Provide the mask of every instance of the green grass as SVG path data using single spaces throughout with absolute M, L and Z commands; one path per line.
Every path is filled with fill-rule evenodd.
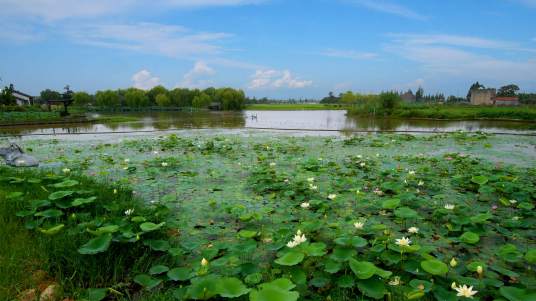
M 458 120 L 476 120 L 480 119 L 491 120 L 513 120 L 536 121 L 536 106 L 502 107 L 479 106 L 463 105 L 411 105 L 407 104 L 399 107 L 394 110 L 390 116 L 401 118 L 424 118 L 435 119 Z M 357 107 L 350 110 L 350 114 L 359 115 L 370 115 L 372 111 L 368 108 Z M 376 115 L 383 115 L 382 109 L 376 111 Z
M 284 111 L 313 110 L 344 110 L 347 108 L 343 105 L 329 104 L 252 104 L 246 106 L 246 110 L 265 110 Z

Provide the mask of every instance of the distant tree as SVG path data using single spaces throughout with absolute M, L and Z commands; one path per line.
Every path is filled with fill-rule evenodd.
M 471 92 L 472 90 L 476 90 L 485 89 L 485 86 L 481 84 L 477 81 L 476 83 L 473 83 L 469 89 L 467 96 L 467 101 L 470 101 L 471 97 Z
M 402 100 L 399 94 L 395 92 L 384 92 L 380 94 L 379 99 L 381 107 L 384 111 L 386 114 L 390 115 L 396 107 L 398 107 Z
M 166 96 L 169 92 L 164 86 L 160 85 L 158 85 L 147 91 L 147 95 L 151 104 L 156 104 L 156 96 L 160 94 L 166 94 Z
M 194 97 L 192 104 L 193 107 L 200 108 L 206 108 L 211 104 L 212 98 L 207 94 L 203 92 L 203 93 L 200 94 Z
M 73 104 L 79 106 L 86 106 L 91 103 L 93 102 L 93 97 L 89 94 L 85 92 L 75 92 L 73 95 Z
M 335 96 L 333 92 L 329 92 L 327 97 L 324 97 L 320 102 L 320 103 L 325 104 L 331 104 L 338 103 L 340 100 L 340 98 Z
M 230 88 L 221 88 L 217 89 L 215 101 L 221 103 L 223 110 L 239 110 L 243 108 L 245 103 L 245 93 L 241 90 L 237 90 Z
M 416 100 L 417 102 L 422 100 L 424 95 L 424 90 L 420 85 L 419 88 L 417 90 L 415 96 L 416 94 Z
M 40 96 L 43 101 L 54 100 L 58 100 L 62 98 L 62 97 L 61 93 L 58 92 L 53 90 L 47 89 L 40 92 Z
M 128 88 L 124 94 L 124 104 L 129 107 L 140 107 L 149 106 L 150 104 L 148 96 L 147 97 L 146 92 L 140 89 L 134 88 Z
M 340 95 L 340 102 L 346 104 L 353 104 L 357 102 L 357 95 L 355 94 L 351 91 L 348 91 Z
M 170 97 L 166 94 L 160 94 L 158 95 L 157 95 L 155 100 L 157 105 L 163 107 L 170 107 L 172 103 Z
M 516 96 L 517 91 L 521 90 L 520 89 L 517 85 L 513 84 L 512 84 L 501 87 L 498 91 L 497 96 L 508 97 L 512 97 Z
M 119 93 L 116 91 L 110 90 L 107 90 L 103 91 L 99 91 L 96 93 L 95 100 L 97 106 L 108 107 L 119 107 L 120 105 L 120 100 Z
M 2 90 L 0 96 L 0 104 L 5 105 L 14 105 L 16 104 L 16 100 L 13 94 L 14 89 L 12 85 L 8 86 L 7 86 L 3 89 Z

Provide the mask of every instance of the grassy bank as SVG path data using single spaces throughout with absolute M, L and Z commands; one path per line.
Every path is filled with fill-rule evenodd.
M 110 298 L 141 300 L 219 300 L 229 298 L 255 301 L 338 300 L 398 300 L 458 301 L 451 284 L 472 286 L 477 300 L 532 300 L 535 296 L 536 243 L 534 239 L 536 190 L 536 170 L 532 166 L 531 139 L 458 133 L 450 135 L 384 135 L 356 136 L 345 139 L 317 137 L 166 136 L 117 142 L 24 141 L 43 162 L 53 162 L 110 183 L 121 183 L 135 188 L 135 195 L 146 200 L 146 210 L 115 199 L 112 185 L 102 188 L 91 186 L 80 177 L 36 175 L 17 176 L 25 181 L 6 177 L 14 176 L 2 170 L 11 200 L 22 197 L 30 206 L 15 219 L 21 225 L 31 225 L 47 216 L 43 223 L 29 233 L 35 240 L 42 239 L 44 246 L 36 251 L 46 255 L 44 269 L 62 284 L 68 296 L 80 297 L 88 287 L 103 289 Z M 100 243 L 89 244 L 90 250 L 100 252 L 94 255 L 79 254 L 81 247 L 100 237 L 111 245 L 106 249 L 99 248 Z M 94 260 L 108 267 L 106 271 L 84 266 L 74 270 L 71 263 L 85 264 Z M 516 159 L 517 165 L 489 161 L 481 158 Z M 52 232 L 58 223 L 66 225 L 54 236 L 41 231 Z M 98 198 L 79 209 L 75 205 L 86 202 L 93 195 Z M 36 200 L 49 200 L 48 207 L 31 209 L 44 203 Z M 74 242 L 50 244 L 67 237 Z M 98 190 L 102 192 L 81 195 L 85 190 Z M 125 257 L 125 250 L 134 250 L 134 255 Z M 115 255 L 112 263 L 104 259 Z M 125 214 L 131 206 L 136 211 Z
M 29 111 L 27 112 L 0 112 L 0 125 L 5 125 L 30 124 L 28 125 L 35 124 L 60 123 L 85 122 L 88 120 L 84 114 L 73 114 L 69 116 L 65 117 L 61 117 L 59 112 L 33 111 Z
M 343 105 L 329 104 L 314 104 L 308 103 L 310 104 L 251 104 L 246 106 L 245 110 L 262 110 L 287 111 L 310 110 L 344 110 L 347 108 Z
M 479 106 L 461 105 L 407 105 L 407 104 L 395 108 L 390 112 L 389 116 L 400 118 L 426 118 L 435 119 L 458 120 L 475 120 L 479 119 L 500 120 L 513 120 L 536 121 L 536 106 L 502 107 Z M 358 107 L 351 108 L 348 113 L 355 115 L 370 115 L 375 114 L 381 116 L 389 114 L 380 108 Z

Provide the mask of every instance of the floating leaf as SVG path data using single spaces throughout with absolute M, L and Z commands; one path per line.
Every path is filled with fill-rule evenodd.
M 445 275 L 448 271 L 448 266 L 444 263 L 438 260 L 434 259 L 430 259 L 430 260 L 423 261 L 421 262 L 421 266 L 424 270 L 430 274 L 435 275 Z
M 164 273 L 169 271 L 169 268 L 167 266 L 161 265 L 155 265 L 150 268 L 149 273 L 152 275 L 156 275 Z
M 169 270 L 167 273 L 167 275 L 170 280 L 177 281 L 185 281 L 190 279 L 191 277 L 191 269 L 187 268 L 176 268 Z
M 366 261 L 358 261 L 352 258 L 349 263 L 351 269 L 354 273 L 359 279 L 368 279 L 372 277 L 376 272 L 376 267 L 373 263 Z
M 242 282 L 242 281 L 236 278 L 230 277 L 224 277 L 219 280 L 217 284 L 217 292 L 221 297 L 228 298 L 236 298 L 246 294 L 250 291 Z
M 89 197 L 87 198 L 77 198 L 72 202 L 72 206 L 77 207 L 77 206 L 81 206 L 87 204 L 93 203 L 97 198 L 98 197 Z
M 365 295 L 371 298 L 376 299 L 382 299 L 386 293 L 387 292 L 385 286 L 383 282 L 377 279 L 368 279 L 366 280 L 361 280 L 357 282 L 358 289 Z
M 250 294 L 250 301 L 296 301 L 299 297 L 299 293 L 291 291 L 295 286 L 289 279 L 280 278 L 269 283 L 261 284 L 259 290 L 252 290 Z
M 481 185 L 483 185 L 487 183 L 488 182 L 488 178 L 486 176 L 480 175 L 478 176 L 474 176 L 471 178 L 471 182 Z
M 395 210 L 395 216 L 405 219 L 417 218 L 418 217 L 418 213 L 414 210 L 408 207 L 402 207 Z
M 282 256 L 275 260 L 276 263 L 281 265 L 288 266 L 292 266 L 297 264 L 304 260 L 304 253 L 295 251 L 291 251 L 286 253 Z
M 531 264 L 536 264 L 536 249 L 531 249 L 529 250 L 528 250 L 524 257 L 527 262 Z
M 140 229 L 145 232 L 149 232 L 157 230 L 161 228 L 161 227 L 165 225 L 165 222 L 159 223 L 161 224 L 157 224 L 150 222 L 145 222 L 140 225 Z
M 52 201 L 61 199 L 74 194 L 74 191 L 59 191 L 51 193 L 48 197 L 50 201 L 51 199 Z
M 252 238 L 256 236 L 257 236 L 258 232 L 256 231 L 246 230 L 243 230 L 239 231 L 238 235 L 243 238 Z
M 75 186 L 79 184 L 79 182 L 75 180 L 69 179 L 62 182 L 55 184 L 51 185 L 52 187 L 59 188 L 66 188 Z
M 162 280 L 154 278 L 148 275 L 144 274 L 139 274 L 141 275 L 137 275 L 134 279 L 135 280 L 133 281 L 142 286 L 146 289 L 149 290 L 154 288 L 159 285 L 162 281 Z
M 87 289 L 82 298 L 82 301 L 100 301 L 107 297 L 108 292 L 108 288 L 89 288 L 91 289 Z
M 382 208 L 387 209 L 393 209 L 397 208 L 400 204 L 400 199 L 389 199 L 382 202 Z
M 39 231 L 47 235 L 53 235 L 59 233 L 60 230 L 64 228 L 65 225 L 63 224 L 58 224 L 58 225 L 51 227 L 47 229 L 40 229 Z
M 479 242 L 480 238 L 481 237 L 477 234 L 472 232 L 465 232 L 460 236 L 460 240 L 465 243 L 470 244 L 475 244 Z
M 35 215 L 34 216 L 47 218 L 51 218 L 58 217 L 63 215 L 63 213 L 61 210 L 55 209 L 49 209 L 47 210 L 35 213 Z
M 536 292 L 531 293 L 526 290 L 520 288 L 508 286 L 504 286 L 502 287 L 501 287 L 499 291 L 500 291 L 501 295 L 510 301 L 529 301 L 536 300 Z
M 78 251 L 81 254 L 90 255 L 100 253 L 106 251 L 109 247 L 112 239 L 112 235 L 108 233 L 97 237 L 92 239 L 81 247 Z

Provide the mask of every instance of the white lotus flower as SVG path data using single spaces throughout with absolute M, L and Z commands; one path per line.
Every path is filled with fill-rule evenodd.
M 481 275 L 483 272 L 483 267 L 479 265 L 478 267 L 477 265 L 477 270 L 476 270 L 479 275 Z
M 208 259 L 207 261 L 204 257 L 201 261 L 201 265 L 204 267 L 205 267 L 209 264 Z
M 307 181 L 312 183 L 313 181 L 314 183 L 315 178 L 313 177 L 311 177 L 307 179 Z
M 415 234 L 419 232 L 419 228 L 417 227 L 410 227 L 408 230 L 409 233 Z
M 289 241 L 286 246 L 290 248 L 293 248 L 297 246 L 299 244 L 293 240 L 291 241 Z
M 292 248 L 293 248 L 303 243 L 307 240 L 304 234 L 303 234 L 299 229 L 291 242 L 290 240 L 287 244 L 287 247 Z
M 513 199 L 508 201 L 512 204 L 516 204 L 517 202 L 517 200 Z
M 126 214 L 124 215 L 130 216 L 134 211 L 134 209 L 129 209 L 124 212 Z
M 458 263 L 455 258 L 452 258 L 450 262 L 450 266 L 452 267 L 456 267 L 458 264 Z
M 387 283 L 392 286 L 397 286 L 401 284 L 400 278 L 399 276 L 395 276 L 392 280 Z
M 126 158 L 128 159 L 124 159 L 125 164 L 126 163 L 129 163 L 130 161 L 130 159 Z
M 418 186 L 424 186 L 424 182 L 423 181 L 419 181 L 418 184 Z
M 153 151 L 153 154 L 158 155 L 160 153 L 157 151 Z
M 448 210 L 453 210 L 455 207 L 455 205 L 451 204 L 447 204 L 443 207 Z
M 366 163 L 365 162 L 361 162 L 360 165 L 360 167 L 365 167 L 366 165 Z
M 355 222 L 354 225 L 355 228 L 359 230 L 363 229 L 364 227 L 364 223 L 362 222 Z
M 272 162 L 268 165 L 271 167 L 277 166 L 276 165 L 276 163 L 274 162 Z
M 118 190 L 117 192 L 117 189 L 114 189 L 113 192 L 115 194 L 117 194 Z
M 328 197 L 330 200 L 334 200 L 337 196 L 336 194 L 329 194 Z
M 304 202 L 300 204 L 301 208 L 308 209 L 310 207 L 310 203 L 306 202 Z
M 167 167 L 168 165 L 168 163 L 166 162 L 162 162 L 161 165 L 163 167 Z
M 65 168 L 61 170 L 63 171 L 61 172 L 65 173 L 69 173 L 72 171 L 68 168 Z
M 457 296 L 460 297 L 464 297 L 468 298 L 473 299 L 473 296 L 479 291 L 474 291 L 473 288 L 473 286 L 467 287 L 467 285 L 459 286 L 457 286 L 456 288 L 455 283 L 453 283 L 453 289 L 457 291 Z
M 413 170 L 411 170 L 407 173 L 410 175 L 414 175 L 417 173 Z
M 309 186 L 311 190 L 318 190 L 318 186 L 311 184 Z
M 397 239 L 396 238 L 395 243 L 398 245 L 402 247 L 405 247 L 410 246 L 411 242 L 411 240 L 410 239 L 406 237 L 402 237 L 401 239 Z

